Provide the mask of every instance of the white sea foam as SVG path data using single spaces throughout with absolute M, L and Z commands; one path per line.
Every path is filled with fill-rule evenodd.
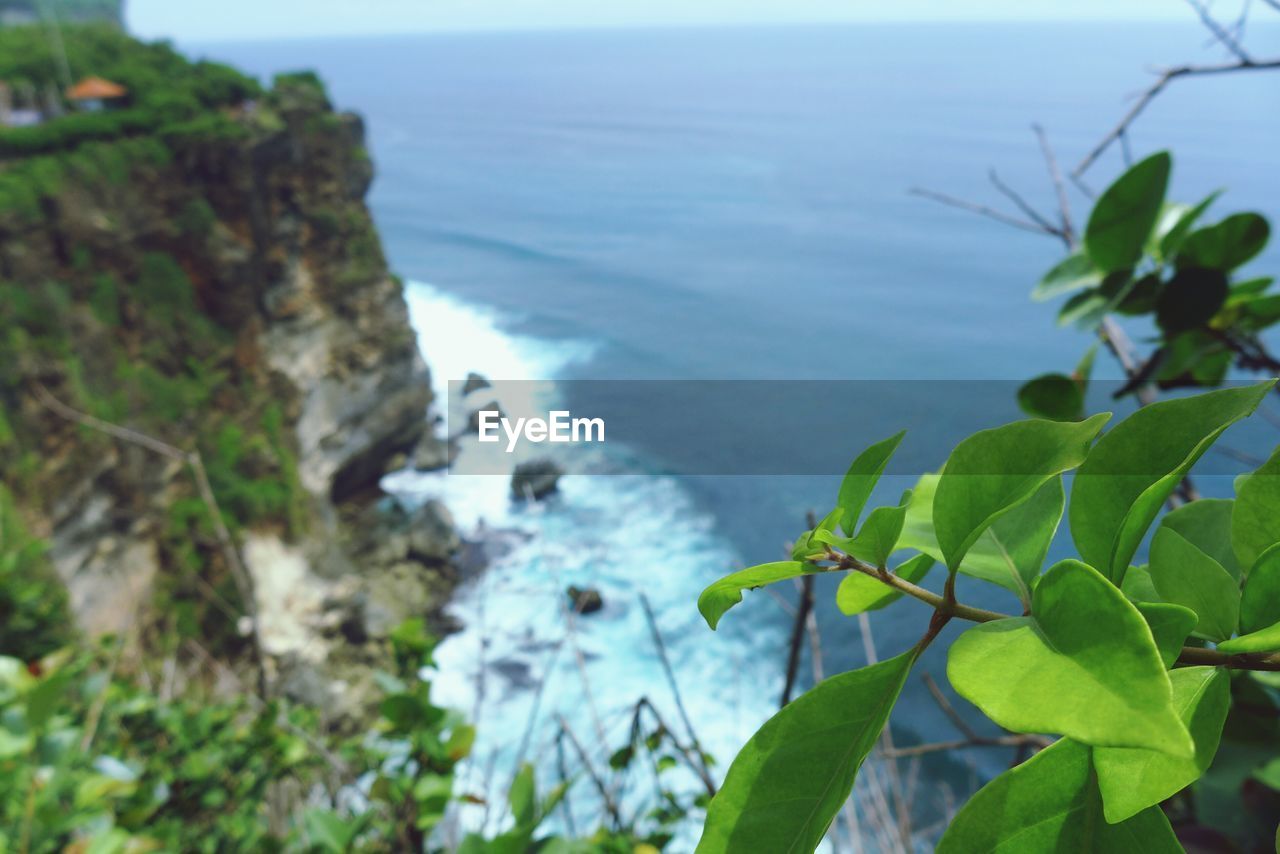
M 466 537 L 494 540 L 493 531 L 505 531 L 504 548 L 481 574 L 462 585 L 450 609 L 465 628 L 444 640 L 437 651 L 436 698 L 473 716 L 479 732 L 472 765 L 461 775 L 464 788 L 500 802 L 518 762 L 528 760 L 545 769 L 553 762 L 557 715 L 563 717 L 600 763 L 626 739 L 630 711 L 643 696 L 649 698 L 672 727 L 684 732 L 641 605 L 641 593 L 650 601 L 690 715 L 706 747 L 724 764 L 770 712 L 781 683 L 776 653 L 766 632 L 709 632 L 696 611 L 696 597 L 707 582 L 739 565 L 735 553 L 677 478 L 654 475 L 567 475 L 553 501 L 530 506 L 511 502 L 505 476 L 402 472 L 388 479 L 386 487 L 410 500 L 442 497 Z M 415 282 L 408 289 L 411 316 L 440 395 L 447 394 L 446 383 L 474 371 L 496 379 L 549 379 L 594 350 L 584 342 L 545 342 L 504 332 L 500 316 Z M 606 605 L 601 612 L 577 617 L 568 632 L 567 586 L 598 588 Z M 481 821 L 482 809 L 462 817 L 472 828 Z M 576 788 L 588 803 L 594 796 L 584 784 Z

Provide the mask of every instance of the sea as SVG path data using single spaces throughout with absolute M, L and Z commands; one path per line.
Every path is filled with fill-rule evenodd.
M 717 420 L 668 412 L 679 441 L 605 445 L 608 474 L 568 474 L 551 502 L 513 503 L 503 476 L 399 472 L 386 485 L 406 502 L 443 498 L 468 538 L 490 542 L 488 567 L 469 573 L 450 610 L 462 627 L 436 650 L 435 696 L 471 715 L 480 732 L 463 784 L 491 806 L 469 808 L 463 827 L 501 826 L 503 793 L 521 762 L 535 763 L 544 789 L 554 784 L 566 726 L 598 765 L 628 738 L 636 704 L 646 698 L 684 740 L 681 705 L 720 776 L 739 747 L 780 704 L 797 591 L 751 592 L 712 633 L 695 607 L 703 587 L 734 568 L 781 559 L 809 513 L 832 506 L 840 473 L 734 470 L 688 473 L 667 457 L 712 456 L 730 442 L 745 456 L 773 441 L 830 446 L 846 461 L 857 453 L 858 394 L 824 402 L 823 384 L 847 391 L 864 382 L 910 389 L 914 425 L 955 423 L 970 389 L 983 388 L 988 426 L 1018 417 L 1011 398 L 1019 382 L 1039 373 L 1070 370 L 1090 343 L 1087 333 L 1055 325 L 1055 308 L 1028 298 L 1039 275 L 1063 255 L 1060 244 L 911 194 L 918 187 L 1017 213 L 990 181 L 991 172 L 1043 211 L 1056 210 L 1055 193 L 1031 124 L 1042 124 L 1064 170 L 1071 168 L 1131 105 L 1158 65 L 1222 59 L 1190 17 L 1187 24 L 922 24 L 497 32 L 182 45 L 191 54 L 227 61 L 259 75 L 313 67 L 325 80 L 337 105 L 363 114 L 377 174 L 369 201 L 393 269 L 406 279 L 409 309 L 440 400 L 471 371 L 495 380 L 562 382 L 575 411 L 591 412 L 593 380 L 809 382 L 783 421 L 728 407 Z M 1256 210 L 1280 218 L 1280 86 L 1261 74 L 1177 81 L 1148 109 L 1126 139 L 1131 158 L 1167 148 L 1176 154 L 1171 196 L 1188 202 L 1225 187 L 1218 211 Z M 857 621 L 834 609 L 834 584 L 818 579 L 816 615 L 822 674 L 836 673 L 906 649 L 923 631 L 929 613 L 910 601 Z M 1011 750 L 975 748 L 928 754 L 911 765 L 912 810 L 923 841 L 947 812 L 1014 759 Z M 931 674 L 960 714 L 986 735 L 994 728 L 946 687 L 944 649 L 956 626 L 930 649 L 895 710 L 890 731 L 897 747 L 962 737 L 920 675 Z M 604 609 L 573 618 L 566 610 L 568 585 L 599 589 Z M 1085 176 L 1095 192 L 1120 171 L 1125 152 L 1114 147 Z M 961 596 L 991 607 L 1015 608 L 1002 592 L 962 584 Z M 579 825 L 601 814 L 589 781 L 576 782 Z M 886 478 L 875 498 L 890 504 L 913 479 L 906 470 Z M 1280 46 L 1280 27 L 1254 27 L 1259 53 Z M 797 677 L 803 689 L 818 675 L 806 640 Z M 618 798 L 643 810 L 646 792 L 632 784 Z M 1254 266 L 1274 271 L 1280 250 L 1272 247 Z M 1078 221 L 1089 203 L 1073 186 L 1070 197 Z M 940 465 L 946 451 L 926 446 L 917 453 Z M 1104 352 L 1096 374 L 1120 376 Z M 1129 332 L 1140 345 L 1152 330 L 1131 323 Z M 1064 531 L 1054 550 L 1070 551 Z

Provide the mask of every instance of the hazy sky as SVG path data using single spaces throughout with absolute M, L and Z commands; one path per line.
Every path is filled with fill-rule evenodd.
M 787 23 L 886 20 L 1125 20 L 1188 19 L 1188 7 L 1180 0 L 126 0 L 131 29 L 144 36 L 196 40 L 371 34 L 449 30 L 643 25 Z

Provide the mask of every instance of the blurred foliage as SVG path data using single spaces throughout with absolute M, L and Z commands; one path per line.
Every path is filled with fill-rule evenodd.
M 455 804 L 476 801 L 455 792 L 454 769 L 469 755 L 476 732 L 457 714 L 434 704 L 428 678 L 433 643 L 420 621 L 408 621 L 391 634 L 396 670 L 375 674 L 383 695 L 378 717 L 367 732 L 344 738 L 324 736 L 312 712 L 275 702 L 263 703 L 248 693 L 226 700 L 215 696 L 161 699 L 118 673 L 124 640 L 106 639 L 99 648 L 75 653 L 65 650 L 33 660 L 0 655 L 0 851 L 75 852 L 220 851 L 389 852 L 441 850 L 431 837 Z M 624 852 L 661 850 L 624 830 L 602 830 L 583 840 L 567 840 L 541 830 L 570 787 L 567 780 L 540 794 L 532 767 L 523 766 L 510 786 L 508 828 L 493 837 L 469 833 L 457 849 L 466 852 Z
M 1210 224 L 1204 221 L 1221 194 L 1220 190 L 1193 204 L 1167 201 L 1172 158 L 1162 151 L 1132 166 L 1100 195 L 1090 215 L 1081 248 L 1048 270 L 1033 292 L 1033 299 L 1046 300 L 1067 297 L 1058 314 L 1059 323 L 1096 331 L 1109 315 L 1145 319 L 1154 329 L 1152 352 L 1139 364 L 1117 396 L 1134 393 L 1146 385 L 1162 390 L 1212 387 L 1223 383 L 1232 368 L 1275 375 L 1280 364 L 1267 350 L 1259 336 L 1280 321 L 1280 294 L 1271 290 L 1274 278 L 1241 273 L 1241 269 L 1264 250 L 1270 238 L 1270 222 L 1259 212 L 1236 212 Z M 1083 418 L 1085 392 L 1093 359 L 1091 351 L 1072 375 L 1048 374 L 1032 379 L 1019 393 L 1019 402 L 1027 413 L 1059 421 Z

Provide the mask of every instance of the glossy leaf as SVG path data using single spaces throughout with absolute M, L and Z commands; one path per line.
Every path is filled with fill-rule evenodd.
M 1280 623 L 1217 644 L 1217 649 L 1222 652 L 1230 654 L 1267 652 L 1280 651 Z
M 1160 152 L 1141 161 L 1130 168 L 1101 195 L 1091 213 L 1084 233 L 1084 245 L 1094 264 L 1106 273 L 1135 266 L 1142 256 L 1144 247 L 1162 209 L 1171 168 L 1171 158 L 1167 152 Z
M 1190 757 L 1191 741 L 1173 706 L 1170 683 L 1152 634 L 1141 614 L 1120 592 L 1094 569 L 1076 561 L 1064 561 L 1051 568 L 1035 587 L 1031 616 L 984 623 L 964 632 L 950 648 L 947 671 L 953 687 L 1000 725 L 1015 732 L 1059 733 L 1091 745 L 1143 747 Z
M 1226 639 L 1235 633 L 1239 618 L 1240 594 L 1238 583 L 1222 566 L 1175 531 L 1162 526 L 1153 537 L 1149 564 L 1153 585 L 1163 600 L 1189 608 L 1197 614 L 1196 635 L 1216 641 Z
M 722 787 L 710 803 L 697 853 L 706 854 L 747 851 L 808 852 L 817 848 L 831 822 L 850 795 L 858 769 L 876 743 L 917 654 L 913 650 L 883 662 L 826 679 L 778 712 L 758 730 L 733 760 Z
M 902 431 L 867 448 L 852 463 L 843 479 L 837 498 L 837 507 L 841 512 L 839 519 L 841 528 L 849 535 L 853 535 L 864 507 L 889 461 L 906 434 Z
M 1091 259 L 1085 253 L 1081 252 L 1069 256 L 1047 272 L 1032 292 L 1032 298 L 1037 301 L 1044 301 L 1085 288 L 1099 285 L 1104 275 L 1094 265 Z
M 1057 372 L 1036 377 L 1024 384 L 1018 391 L 1017 400 L 1020 408 L 1030 416 L 1057 421 L 1078 421 L 1084 414 L 1085 398 L 1081 384 L 1071 377 Z
M 1057 477 L 1047 482 L 1034 496 L 1003 515 L 978 539 L 964 556 L 959 572 L 1007 588 L 1027 604 L 1030 600 L 1030 589 L 1040 570 L 1061 518 L 1065 501 L 1061 478 Z M 933 500 L 939 479 L 939 475 L 924 475 L 916 485 L 898 547 L 915 549 L 944 561 L 933 531 Z
M 1141 540 L 1163 504 L 1197 460 L 1230 425 L 1250 414 L 1272 387 L 1273 381 L 1256 385 L 1221 390 L 1187 398 L 1163 401 L 1140 409 L 1099 439 L 1075 477 L 1069 513 L 1071 533 L 1082 558 L 1119 585 Z
M 819 567 L 799 561 L 785 561 L 764 564 L 742 570 L 724 577 L 707 587 L 699 597 L 698 608 L 711 629 L 715 629 L 723 615 L 742 600 L 742 591 L 824 570 Z
M 1240 481 L 1237 487 L 1231 529 L 1233 549 L 1241 567 L 1248 571 L 1265 551 L 1280 542 L 1280 449 L 1277 449 L 1260 468 Z
M 1161 526 L 1175 531 L 1199 549 L 1216 561 L 1235 578 L 1240 579 L 1242 572 L 1231 544 L 1231 526 L 1235 502 L 1231 499 L 1213 499 L 1203 498 L 1188 503 L 1165 514 L 1161 521 Z
M 1005 854 L 1049 854 L 1053 852 L 1088 852 L 1092 854 L 1179 854 L 1183 851 L 1161 809 L 1151 808 L 1118 825 L 1104 821 L 1102 799 L 1092 772 L 1089 748 L 1064 738 L 1021 764 L 1001 774 L 978 791 L 958 813 L 936 847 L 937 854 L 974 854 L 978 852 L 1001 852 Z
M 1180 605 L 1169 603 L 1145 601 L 1134 603 L 1136 608 L 1146 621 L 1150 630 L 1164 666 L 1169 669 L 1178 658 L 1189 635 L 1195 627 L 1198 620 L 1197 614 L 1190 609 Z
M 1131 601 L 1157 603 L 1162 600 L 1153 585 L 1148 567 L 1144 566 L 1130 566 L 1125 575 L 1120 588 Z
M 793 560 L 800 561 L 819 555 L 824 554 L 826 550 L 824 542 L 823 532 L 829 533 L 834 531 L 844 513 L 838 506 L 826 515 L 816 528 L 801 534 L 792 547 L 791 556 Z
M 905 515 L 912 496 L 911 490 L 907 490 L 903 495 L 899 504 L 895 506 L 877 508 L 870 513 L 856 535 L 847 544 L 847 553 L 876 567 L 883 567 L 896 547 L 904 524 Z
M 1240 603 L 1240 623 L 1239 628 L 1242 633 L 1251 633 L 1280 622 L 1280 546 L 1276 546 L 1264 553 L 1254 565 L 1245 584 Z
M 883 608 L 900 598 L 903 594 L 889 586 L 860 572 L 849 572 L 836 590 L 836 605 L 846 616 Z M 918 555 L 905 562 L 894 571 L 895 575 L 914 584 L 920 583 L 935 563 L 935 559 L 927 555 Z
M 1226 302 L 1229 290 L 1227 277 L 1222 271 L 1203 267 L 1189 267 L 1178 271 L 1164 287 L 1156 301 L 1156 322 L 1167 335 L 1205 327 Z
M 979 432 L 961 442 L 953 451 L 943 470 L 933 502 L 933 525 L 938 544 L 951 571 L 956 571 L 970 547 L 998 518 L 1032 496 L 1052 478 L 1081 464 L 1094 438 L 1110 416 L 1102 413 L 1078 424 L 1035 420 L 1018 422 Z
M 1177 669 L 1170 674 L 1175 706 L 1195 743 L 1195 757 L 1179 758 L 1155 751 L 1127 748 L 1094 748 L 1093 758 L 1107 822 L 1121 822 L 1168 798 L 1200 778 L 1212 761 L 1216 753 L 1230 703 L 1230 679 L 1225 671 L 1210 667 L 1192 667 Z
M 1256 256 L 1265 248 L 1270 236 L 1270 226 L 1265 218 L 1255 213 L 1240 213 L 1228 217 L 1219 223 L 1193 232 L 1186 237 L 1178 253 L 1178 266 L 1198 266 L 1228 272 L 1244 264 Z
M 1194 225 L 1221 193 L 1221 191 L 1215 191 L 1193 207 L 1183 207 L 1178 213 L 1177 218 L 1166 231 L 1157 225 L 1157 233 L 1161 233 L 1159 244 L 1160 256 L 1165 259 L 1173 258 L 1177 253 L 1186 237 Z

